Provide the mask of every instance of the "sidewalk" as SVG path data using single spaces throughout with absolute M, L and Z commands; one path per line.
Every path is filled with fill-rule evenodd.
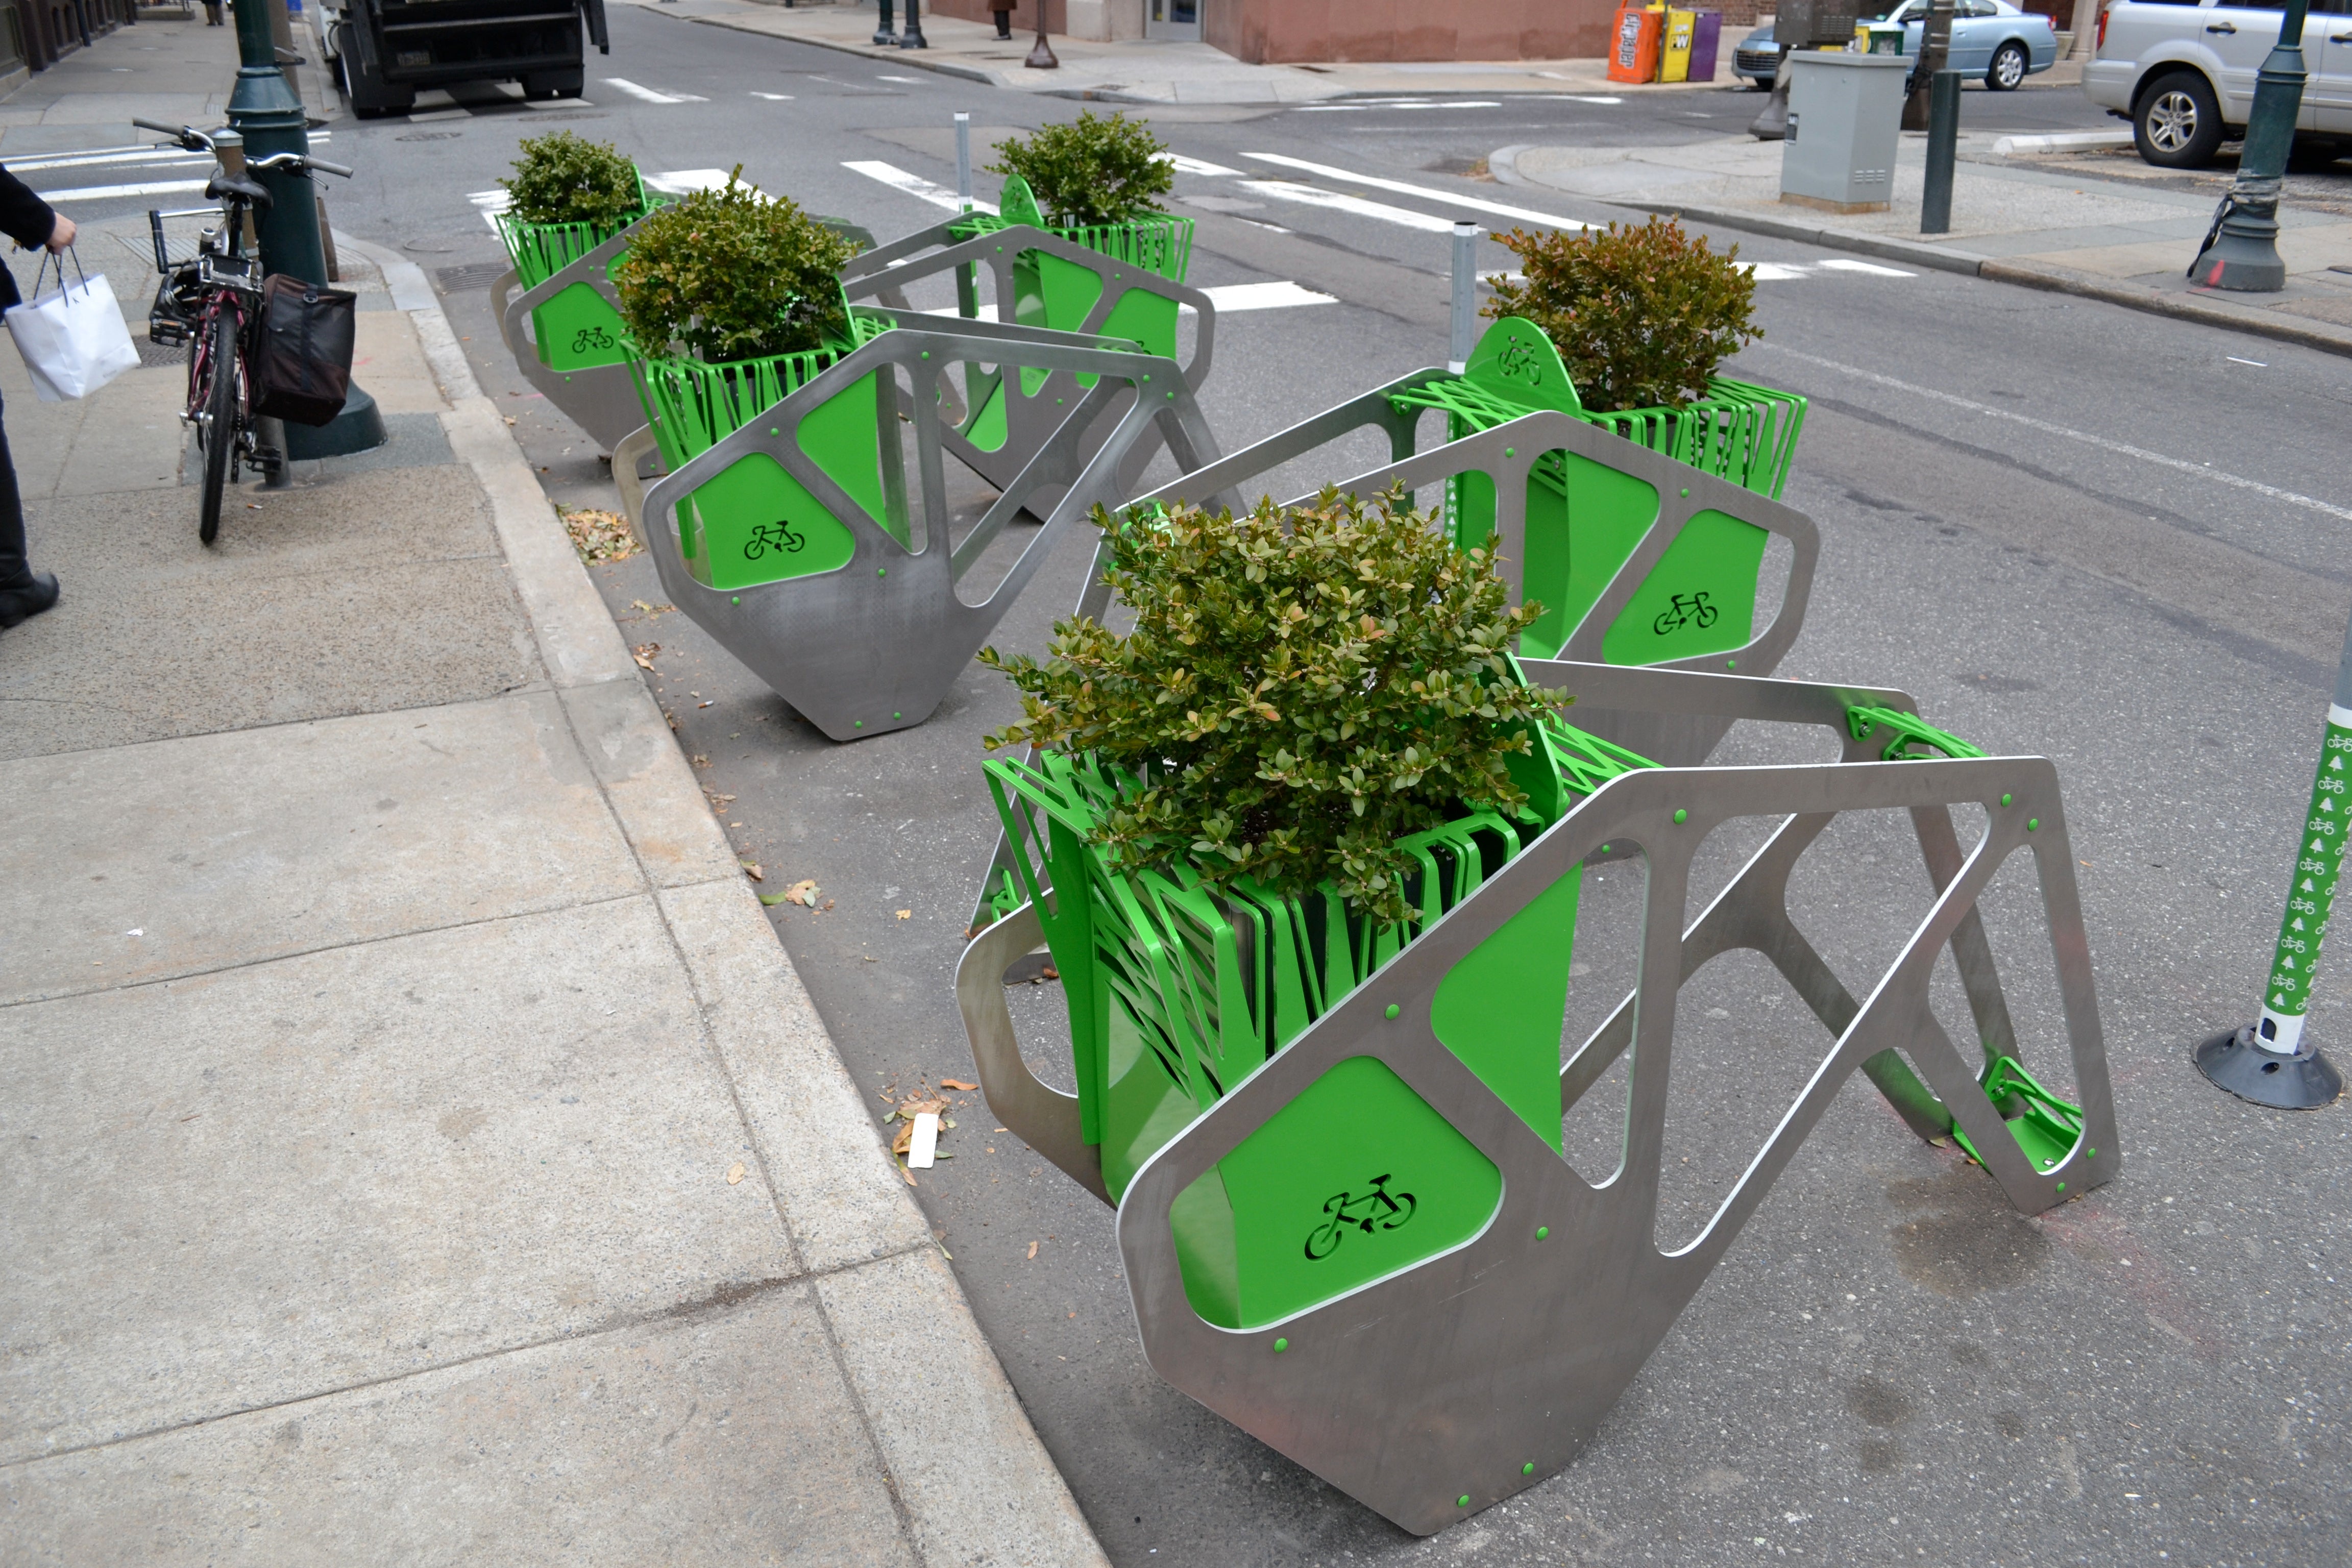
M 1725 82 L 1627 86 L 1608 81 L 1602 58 L 1492 62 L 1379 62 L 1252 66 L 1203 44 L 1139 39 L 1098 44 L 1054 34 L 1049 40 L 1059 68 L 1032 71 L 1024 66 L 1035 35 L 1019 25 L 1035 13 L 1017 12 L 1013 39 L 998 39 L 992 26 L 923 14 L 921 26 L 929 47 L 922 51 L 875 47 L 871 42 L 878 16 L 873 4 L 781 5 L 751 0 L 621 0 L 663 15 L 866 56 L 898 68 L 919 68 L 1039 94 L 1113 103 L 1284 104 L 1368 96 L 1415 97 L 1432 93 L 1612 95 L 1712 89 Z M 1728 78 L 1728 48 L 1720 70 Z
M 200 547 L 176 416 L 184 368 L 156 362 L 82 403 L 37 404 L 13 353 L 0 373 L 38 563 L 62 577 L 62 605 L 0 637 L 0 795 L 12 809 L 0 853 L 0 1073 L 5 1073 L 5 1237 L 0 1237 L 0 1504 L 14 1563 L 152 1561 L 1055 1564 L 1103 1560 L 992 1353 L 566 535 L 413 265 L 345 238 L 346 280 L 363 290 L 357 371 L 394 432 L 380 451 L 304 466 L 291 489 L 235 493 L 215 549 Z M 111 38 L 47 74 L 104 62 Z
M 2282 295 L 2229 294 L 2191 287 L 2184 273 L 2211 222 L 2222 177 L 2156 182 L 2109 177 L 2101 168 L 2137 158 L 2096 132 L 2040 137 L 1963 134 L 1956 166 L 1950 233 L 1929 238 L 1919 235 L 1926 136 L 1906 132 L 1898 150 L 1892 209 L 1885 213 L 1834 216 L 1780 202 L 1781 144 L 1738 135 L 1667 147 L 1601 148 L 1522 145 L 1499 149 L 1487 161 L 1498 181 L 1559 191 L 1645 210 L 1678 213 L 1696 222 L 1782 237 L 2001 280 L 2082 295 L 2352 354 L 2352 274 L 2332 268 L 2352 264 L 2352 180 L 2335 174 L 2295 178 L 2282 206 L 2280 249 L 2291 274 Z

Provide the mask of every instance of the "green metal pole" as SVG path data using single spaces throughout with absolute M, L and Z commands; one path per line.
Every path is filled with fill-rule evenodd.
M 2292 147 L 2305 78 L 2301 45 L 2308 0 L 2287 0 L 2278 41 L 2259 70 L 2237 175 L 2216 214 L 2216 222 L 2188 274 L 2203 287 L 2241 291 L 2279 291 L 2284 288 L 2286 269 L 2276 247 L 2276 213 L 2284 174 Z
M 241 63 L 226 113 L 229 124 L 243 135 L 248 161 L 286 152 L 308 154 L 307 120 L 301 105 L 278 67 L 269 7 L 284 0 L 233 0 Z M 307 173 L 254 172 L 272 195 L 272 204 L 257 220 L 265 274 L 285 273 L 308 283 L 328 283 L 315 190 Z M 341 414 L 326 427 L 286 426 L 286 454 L 299 460 L 344 455 L 383 445 L 389 437 L 373 399 L 353 382 Z
M 2207 1039 L 2196 1050 L 2197 1064 L 2213 1082 L 2243 1099 L 2276 1109 L 2309 1109 L 2331 1103 L 2342 1093 L 2342 1075 L 2302 1037 L 2310 1005 L 2312 982 L 2328 922 L 2347 840 L 2352 838 L 2352 626 L 2348 628 L 2331 703 L 2261 1015 L 2252 1026 Z

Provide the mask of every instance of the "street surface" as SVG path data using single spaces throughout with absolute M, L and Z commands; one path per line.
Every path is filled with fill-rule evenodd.
M 1728 369 L 1813 399 L 1786 499 L 1821 525 L 1825 547 L 1807 626 L 1780 674 L 1903 687 L 1930 719 L 1994 752 L 2051 755 L 2065 786 L 2124 1141 L 2122 1178 L 2038 1221 L 2021 1220 L 1958 1152 L 1918 1144 L 1856 1079 L 1584 1455 L 1561 1475 L 1430 1542 L 1416 1542 L 1170 1389 L 1142 1362 L 1108 1211 L 1011 1139 L 971 1093 L 917 1194 L 990 1340 L 1107 1551 L 1121 1564 L 1432 1562 L 2322 1563 L 2348 1553 L 2347 1115 L 2265 1113 L 2214 1091 L 2188 1065 L 2190 1046 L 2255 1008 L 2352 584 L 2342 541 L 2352 520 L 2352 361 L 2086 301 L 1724 232 L 1758 268 L 1764 339 Z M 404 252 L 434 276 L 480 375 L 559 501 L 614 505 L 599 453 L 522 383 L 499 345 L 484 287 L 504 264 L 482 209 L 521 136 L 562 126 L 620 145 L 648 174 L 690 185 L 728 170 L 887 237 L 936 221 L 953 182 L 951 112 L 972 112 L 975 148 L 1078 107 L 677 20 L 625 4 L 582 103 L 530 110 L 487 91 L 384 122 L 334 121 L 332 153 L 361 174 L 328 195 L 336 226 Z M 1685 139 L 1742 131 L 1761 100 L 1734 89 L 1619 101 L 1423 100 L 1150 111 L 1180 163 L 1178 209 L 1196 218 L 1195 285 L 1289 284 L 1330 302 L 1222 311 L 1203 408 L 1228 451 L 1408 370 L 1444 361 L 1450 222 L 1609 221 L 1622 211 L 1474 177 L 1498 146 Z M 675 612 L 644 555 L 593 572 L 631 645 L 653 645 L 654 686 L 741 852 L 776 889 L 813 877 L 828 905 L 771 916 L 877 1119 L 898 1091 L 972 1075 L 950 982 L 994 829 L 978 739 L 1018 710 L 1004 683 L 974 667 L 927 725 L 849 747 L 827 742 Z M 1701 1225 L 1824 1048 L 1751 954 L 1715 964 L 1685 989 L 1662 1243 Z M 1909 931 L 1926 890 L 1893 834 L 1854 838 L 1850 878 L 1799 912 L 1852 978 Z M 1966 95 L 1964 126 L 2023 131 L 2113 127 L 2072 88 Z M 1571 1010 L 1613 1004 L 1623 980 L 1603 917 L 1638 899 L 1638 868 L 1611 866 L 1587 886 L 1593 944 Z M 1003 623 L 998 647 L 1037 650 L 1077 592 L 1084 553 L 1065 549 Z M 68 207 L 94 217 L 152 205 L 178 171 L 73 167 L 26 175 L 47 189 L 138 186 Z M 2027 1063 L 2064 1093 L 2062 1040 L 2031 1003 L 2048 952 L 2021 923 L 2008 960 L 2025 1007 Z M 1622 1068 L 1570 1118 L 1570 1159 L 1590 1176 L 1604 1172 Z M 1060 1004 L 1052 984 L 1018 987 L 1014 1012 L 1032 1056 L 1048 1062 Z M 2323 976 L 2313 1035 L 2341 1061 L 2352 1057 L 2342 982 Z M 1722 761 L 1779 757 L 1782 742 L 1734 733 Z

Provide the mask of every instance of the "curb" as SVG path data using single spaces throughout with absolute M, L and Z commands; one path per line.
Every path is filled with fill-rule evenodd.
M 2139 311 L 2287 342 L 2336 355 L 2352 357 L 2352 331 L 2277 316 L 2258 307 L 2238 307 L 2200 297 L 2185 297 L 2058 267 L 1994 258 L 1927 242 L 1847 229 L 1748 211 L 1683 203 L 1591 199 L 1595 202 L 1883 258 L 2007 284 L 2095 299 Z M 1517 170 L 1515 159 L 1531 144 L 1513 144 L 1488 154 L 1488 168 L 1499 183 L 1574 195 L 1528 179 Z
M 481 389 L 436 295 L 415 262 L 341 233 L 337 245 L 378 267 L 394 309 L 407 314 L 449 411 L 441 416 L 456 457 L 482 489 L 507 566 L 575 738 L 638 855 L 802 1267 L 796 1279 L 813 1293 L 916 1561 L 1108 1567 L 1108 1560 L 1025 1412 L 892 1163 L 824 1025 L 756 899 L 605 605 L 502 416 Z M 930 1386 L 954 1391 L 910 1410 L 899 1383 L 913 1365 L 938 1374 Z

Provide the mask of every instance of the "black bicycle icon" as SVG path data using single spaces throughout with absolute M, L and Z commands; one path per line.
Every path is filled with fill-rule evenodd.
M 1673 595 L 1668 608 L 1657 616 L 1654 622 L 1654 634 L 1662 637 L 1688 625 L 1694 625 L 1702 630 L 1710 626 L 1717 620 L 1719 610 L 1707 603 L 1708 592 L 1701 589 L 1689 595 Z
M 783 521 L 754 526 L 742 552 L 746 560 L 757 560 L 772 550 L 780 554 L 799 552 L 805 543 L 804 538 Z
M 583 327 L 577 331 L 572 349 L 574 353 L 583 353 L 596 350 L 608 350 L 615 347 L 615 341 L 609 331 L 600 327 Z
M 1385 1173 L 1371 1180 L 1370 1190 L 1359 1196 L 1344 1191 L 1326 1201 L 1322 1207 L 1328 1219 L 1307 1236 L 1304 1250 L 1307 1260 L 1318 1261 L 1333 1254 L 1348 1227 L 1352 1226 L 1370 1236 L 1376 1230 L 1398 1229 L 1412 1217 L 1418 1204 L 1412 1194 L 1391 1194 L 1385 1188 L 1393 1175 Z

